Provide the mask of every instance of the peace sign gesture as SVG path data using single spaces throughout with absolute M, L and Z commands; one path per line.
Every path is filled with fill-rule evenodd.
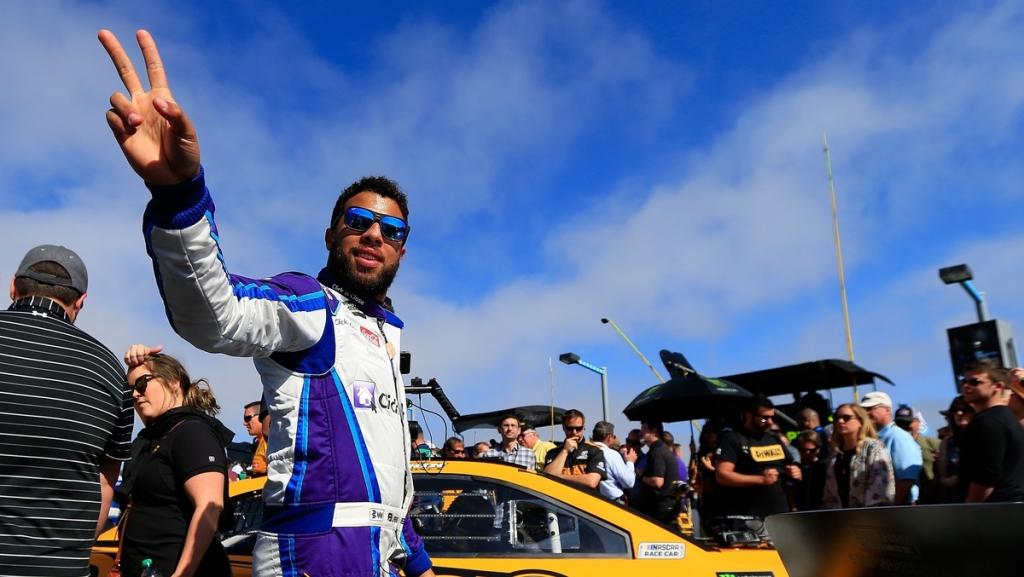
M 110 99 L 111 108 L 106 112 L 106 119 L 129 164 L 148 184 L 173 185 L 189 180 L 199 173 L 200 157 L 198 140 L 192 123 L 173 99 L 155 41 L 146 30 L 138 30 L 136 37 L 145 61 L 150 90 L 146 91 L 129 57 L 114 34 L 108 30 L 101 30 L 97 36 L 113 62 L 128 93 L 115 92 Z

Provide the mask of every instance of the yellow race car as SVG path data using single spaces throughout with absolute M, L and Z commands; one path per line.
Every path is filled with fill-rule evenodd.
M 508 575 L 557 577 L 615 575 L 718 577 L 789 577 L 776 550 L 769 548 L 720 548 L 708 542 L 692 540 L 628 508 L 550 476 L 494 461 L 433 460 L 412 463 L 416 496 L 410 515 L 431 556 L 437 576 L 467 577 Z M 235 577 L 251 576 L 251 554 L 262 515 L 262 489 L 265 477 L 230 483 L 230 505 L 235 521 L 232 531 L 220 536 L 230 556 Z M 106 576 L 116 552 L 116 529 L 109 530 L 98 539 L 90 562 L 93 576 Z

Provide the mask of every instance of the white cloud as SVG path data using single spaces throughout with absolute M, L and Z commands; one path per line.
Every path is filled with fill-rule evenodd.
M 610 124 L 629 139 L 668 118 L 691 83 L 685 64 L 664 59 L 645 36 L 589 2 L 496 5 L 469 34 L 440 22 L 407 21 L 373 49 L 373 72 L 357 77 L 341 69 L 272 11 L 253 17 L 253 29 L 233 46 L 190 29 L 188 16 L 136 11 L 119 17 L 107 6 L 16 5 L 0 25 L 0 51 L 21 56 L 4 68 L 10 85 L 0 96 L 0 119 L 6 124 L 0 152 L 0 199 L 23 197 L 28 183 L 33 195 L 56 199 L 44 207 L 0 210 L 0 239 L 11 249 L 0 255 L 0 270 L 12 271 L 23 250 L 36 243 L 60 241 L 81 251 L 92 272 L 93 290 L 81 323 L 118 351 L 134 340 L 162 341 L 187 360 L 194 374 L 210 376 L 226 407 L 240 407 L 256 390 L 248 363 L 200 354 L 169 334 L 138 230 L 145 192 L 120 159 L 102 119 L 117 78 L 94 38 L 96 29 L 108 25 L 124 37 L 138 24 L 154 24 L 178 97 L 197 120 L 230 267 L 254 275 L 318 267 L 324 215 L 341 185 L 366 172 L 384 171 L 418 192 L 413 211 L 421 221 L 395 292 L 418 374 L 438 376 L 464 411 L 488 409 L 501 401 L 543 402 L 547 397 L 546 358 L 565 348 L 596 350 L 623 364 L 636 361 L 612 354 L 619 343 L 596 319 L 612 315 L 645 343 L 711 341 L 726 350 L 743 342 L 744 324 L 762 309 L 834 289 L 834 268 L 819 135 L 828 129 L 835 153 L 849 271 L 867 271 L 870 259 L 886 258 L 942 211 L 962 204 L 963 178 L 978 178 L 1006 203 L 1019 197 L 1019 162 L 969 168 L 957 162 L 977 147 L 1013 159 L 1024 93 L 1020 8 L 1011 3 L 964 15 L 928 37 L 920 51 L 889 53 L 885 30 L 866 31 L 831 46 L 823 57 L 756 95 L 748 95 L 732 127 L 702 149 L 664 152 L 686 159 L 674 176 L 651 188 L 623 182 L 585 197 L 539 187 L 579 143 Z M 480 214 L 509 221 L 506 234 L 517 233 L 511 214 L 520 200 L 532 207 L 547 193 L 552 226 L 537 237 L 495 242 L 538 257 L 537 265 L 520 268 L 519 255 L 497 251 L 490 266 L 498 287 L 471 301 L 448 296 L 466 282 L 457 266 L 460 244 L 438 246 L 437 238 L 468 240 L 482 231 L 455 227 Z M 569 398 L 594 415 L 596 376 L 559 367 L 559 405 Z M 644 368 L 614 366 L 613 408 L 651 381 Z M 900 302 L 909 320 L 922 310 L 914 292 Z M 530 188 L 523 183 L 538 184 L 535 197 L 509 198 L 505 190 Z M 828 355 L 812 332 L 805 350 Z M 791 318 L 787 325 L 818 327 L 817 319 Z M 948 248 L 926 250 L 929 261 L 947 257 Z M 731 365 L 724 351 L 721 373 L 754 367 Z M 803 345 L 779 341 L 780 355 Z M 899 360 L 868 353 L 886 364 Z

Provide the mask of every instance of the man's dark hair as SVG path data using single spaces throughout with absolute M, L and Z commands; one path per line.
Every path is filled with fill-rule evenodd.
M 570 419 L 581 418 L 585 423 L 585 418 L 584 414 L 580 411 L 575 409 L 569 409 L 564 412 L 562 416 L 562 422 L 564 423 Z
M 409 426 L 409 430 L 411 439 L 414 440 L 422 435 L 423 432 L 421 427 L 415 422 L 410 422 L 408 426 Z
M 346 202 L 355 195 L 364 192 L 372 192 L 395 201 L 399 207 L 404 219 L 408 221 L 408 208 L 407 197 L 395 181 L 382 176 L 370 176 L 364 177 L 345 188 L 338 197 L 332 212 L 330 224 L 332 228 L 336 225 L 345 207 Z
M 502 416 L 498 423 L 498 428 L 500 428 L 503 422 L 508 419 L 515 419 L 518 425 L 522 428 L 523 423 L 519 416 L 513 413 L 509 413 Z
M 246 404 L 243 409 L 258 408 L 261 406 L 261 401 L 257 400 Z
M 443 450 L 448 451 L 452 451 L 456 443 L 460 443 L 465 447 L 463 440 L 458 437 L 449 437 L 445 442 L 443 446 Z
M 646 425 L 648 430 L 656 433 L 660 439 L 664 434 L 664 426 L 662 422 L 656 421 L 643 421 L 642 424 Z
M 1009 373 L 1005 367 L 996 359 L 987 358 L 972 362 L 966 365 L 963 372 L 965 375 L 971 373 L 981 372 L 986 374 L 991 381 L 1002 383 L 1005 389 L 1009 380 Z
M 745 410 L 747 412 L 753 413 L 762 408 L 772 409 L 776 408 L 774 404 L 767 396 L 761 395 L 756 395 L 748 401 Z
M 804 430 L 798 434 L 793 444 L 797 445 L 805 443 L 811 443 L 820 448 L 822 444 L 821 438 L 818 432 L 813 430 Z
M 591 439 L 602 443 L 606 437 L 614 434 L 614 426 L 612 423 L 604 421 L 600 421 L 595 424 Z
M 660 436 L 663 442 L 669 445 L 675 444 L 674 437 L 671 433 L 667 431 L 663 431 Z
M 45 284 L 29 277 L 16 277 L 14 282 L 17 294 L 23 297 L 32 296 L 38 296 L 50 298 L 67 306 L 72 305 L 82 294 L 69 286 Z M 55 276 L 58 281 L 70 283 L 71 277 L 67 270 L 61 265 L 51 261 L 44 261 L 32 265 L 28 270 L 37 273 L 41 273 Z

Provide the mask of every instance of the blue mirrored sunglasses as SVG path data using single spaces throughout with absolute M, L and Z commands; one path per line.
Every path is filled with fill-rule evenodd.
M 346 227 L 359 232 L 366 232 L 375 222 L 379 222 L 381 234 L 385 239 L 397 242 L 404 242 L 409 234 L 410 228 L 406 221 L 397 217 L 381 214 L 362 207 L 349 207 L 343 215 L 343 221 Z

